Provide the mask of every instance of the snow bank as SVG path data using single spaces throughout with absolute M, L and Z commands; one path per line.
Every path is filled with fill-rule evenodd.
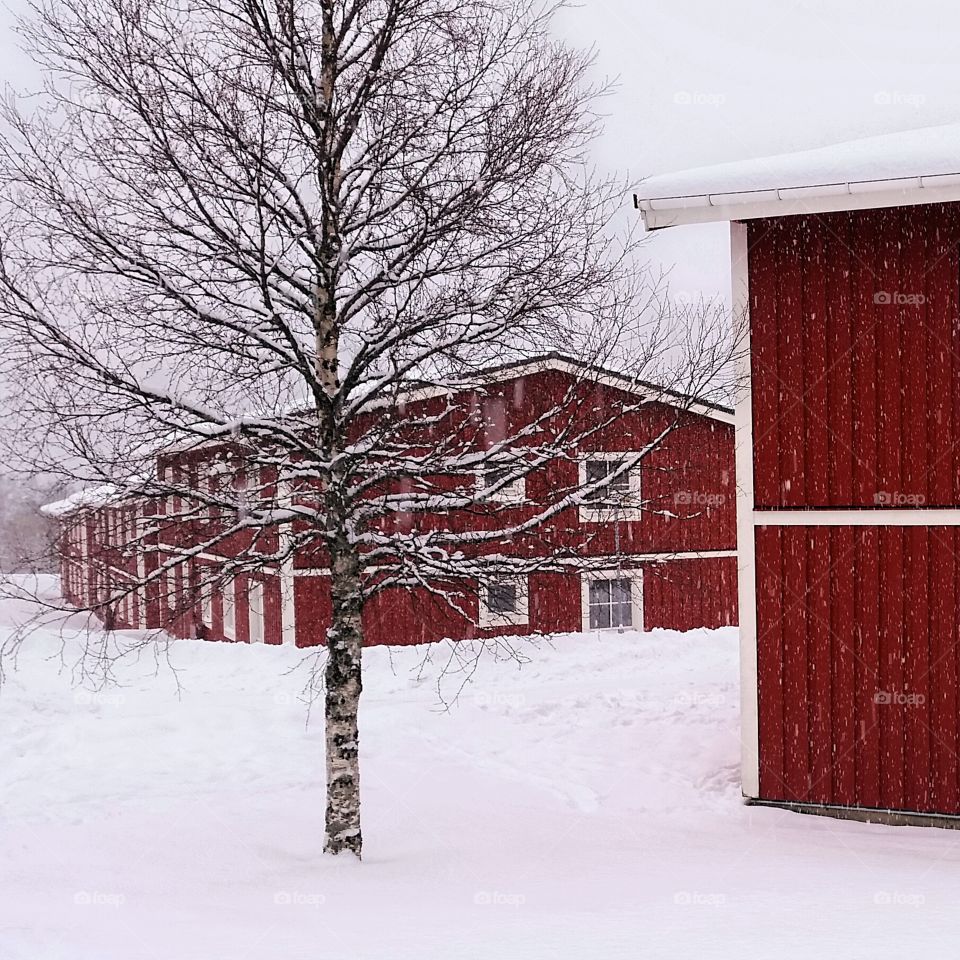
M 322 857 L 322 732 L 300 699 L 312 662 L 297 650 L 177 641 L 170 646 L 170 666 L 145 656 L 118 669 L 119 686 L 97 691 L 73 686 L 71 669 L 86 622 L 77 617 L 35 632 L 0 697 L 0 877 L 0 957 L 4 960 L 341 960 L 479 960 L 688 958 L 848 956 L 877 958 L 947 954 L 944 937 L 955 914 L 959 833 L 855 824 L 742 806 L 738 793 L 736 631 L 569 636 L 526 649 L 529 663 L 481 659 L 473 679 L 447 707 L 465 677 L 438 675 L 449 648 L 433 647 L 434 663 L 422 664 L 424 649 L 368 649 L 361 730 L 366 857 L 363 865 Z M 0 632 L 13 630 L 35 611 L 25 599 L 0 603 Z

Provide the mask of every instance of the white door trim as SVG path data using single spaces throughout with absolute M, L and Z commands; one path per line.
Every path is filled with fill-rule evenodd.
M 732 221 L 730 239 L 733 316 L 742 318 L 745 325 L 745 341 L 742 347 L 740 378 L 743 387 L 735 406 L 735 424 L 737 507 L 738 603 L 740 662 L 741 735 L 741 787 L 743 796 L 751 798 L 759 798 L 759 747 L 757 623 L 755 553 L 753 436 L 752 431 L 752 380 L 749 301 L 748 250 L 748 225 Z
M 753 526 L 960 526 L 960 508 L 931 508 L 917 507 L 904 509 L 884 507 L 867 507 L 858 509 L 809 509 L 787 510 L 758 510 L 753 512 Z

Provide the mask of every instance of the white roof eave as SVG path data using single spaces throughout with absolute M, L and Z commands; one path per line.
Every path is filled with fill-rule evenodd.
M 688 224 L 747 220 L 752 219 L 960 201 L 960 173 L 927 176 L 855 181 L 786 187 L 771 189 L 667 197 L 635 198 L 635 205 L 641 212 L 647 231 Z

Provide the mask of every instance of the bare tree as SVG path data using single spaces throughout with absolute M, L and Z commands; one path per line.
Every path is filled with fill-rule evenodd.
M 590 364 L 615 362 L 650 403 L 666 395 L 641 382 L 655 379 L 678 396 L 708 400 L 733 346 L 713 317 L 675 340 L 649 305 L 649 285 L 636 266 L 636 240 L 614 226 L 626 185 L 593 173 L 586 152 L 597 128 L 589 58 L 551 35 L 551 7 L 524 0 L 53 0 L 38 4 L 24 34 L 50 80 L 28 110 L 8 101 L 0 165 L 0 330 L 6 372 L 17 379 L 21 437 L 34 436 L 35 465 L 178 505 L 174 520 L 216 509 L 229 518 L 180 550 L 180 562 L 242 530 L 286 529 L 277 547 L 258 539 L 225 572 L 279 561 L 296 549 L 319 549 L 330 565 L 333 613 L 326 638 L 327 851 L 361 853 L 358 729 L 364 606 L 380 589 L 416 586 L 457 604 L 451 583 L 487 570 L 517 571 L 526 563 L 502 548 L 591 492 L 564 489 L 519 523 L 496 503 L 499 488 L 561 456 L 623 411 L 582 416 L 590 376 L 550 403 L 538 421 L 492 436 L 454 387 L 479 383 L 489 366 L 559 349 Z M 153 470 L 156 449 L 170 442 L 223 445 L 243 467 L 271 472 L 270 489 L 204 488 Z M 478 525 L 397 524 L 394 518 L 477 512 L 504 520 Z M 451 482 L 496 467 L 492 483 Z M 441 401 L 410 406 L 409 399 L 430 394 Z

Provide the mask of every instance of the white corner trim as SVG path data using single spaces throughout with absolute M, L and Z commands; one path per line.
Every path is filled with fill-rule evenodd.
M 283 557 L 279 569 L 279 582 L 281 594 L 280 614 L 281 618 L 280 626 L 281 644 L 295 646 L 297 637 L 295 590 L 295 557 L 293 549 L 293 521 L 279 526 L 279 547 Z M 278 491 L 280 504 L 288 507 L 293 505 L 293 494 L 291 482 L 287 480 L 277 484 L 282 488 Z
M 742 316 L 746 322 L 745 339 L 740 375 L 742 390 L 735 407 L 735 445 L 737 500 L 738 604 L 740 662 L 741 736 L 741 786 L 744 797 L 759 798 L 758 649 L 755 558 L 753 438 L 752 433 L 752 385 L 749 320 L 749 287 L 747 237 L 747 224 L 734 222 L 731 226 L 730 244 L 731 248 L 732 306 L 735 317 Z
M 643 609 L 643 570 L 636 568 L 610 568 L 605 570 L 585 571 L 580 574 L 581 598 L 581 622 L 583 632 L 592 632 L 598 634 L 619 631 L 623 629 L 644 630 Z M 626 579 L 631 581 L 632 626 L 628 628 L 613 627 L 607 628 L 594 628 L 590 626 L 589 607 L 589 586 L 592 581 Z

